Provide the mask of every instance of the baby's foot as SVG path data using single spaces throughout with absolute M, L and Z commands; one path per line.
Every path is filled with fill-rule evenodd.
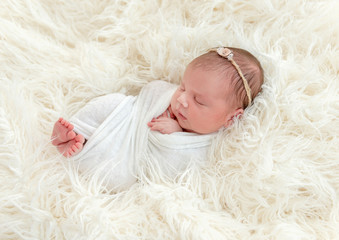
M 62 143 L 58 145 L 57 146 L 58 151 L 64 156 L 66 157 L 70 157 L 75 155 L 80 152 L 83 148 L 84 143 L 85 141 L 84 137 L 80 134 L 78 134 L 74 139 L 67 141 L 69 142 Z
M 73 131 L 74 127 L 72 124 L 62 118 L 61 118 L 55 123 L 54 127 L 53 132 L 51 137 L 53 146 L 54 145 L 57 146 L 60 144 L 65 143 L 75 138 L 76 137 L 76 133 Z

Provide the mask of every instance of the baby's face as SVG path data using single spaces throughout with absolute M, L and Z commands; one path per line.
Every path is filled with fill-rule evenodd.
M 215 71 L 208 71 L 204 70 L 200 67 L 195 68 L 189 65 L 184 74 L 181 84 L 172 97 L 171 102 L 171 108 L 178 121 L 180 126 L 187 131 L 202 134 L 213 133 L 223 126 L 227 127 L 231 122 L 235 110 L 236 110 L 231 101 L 227 101 L 227 99 L 232 99 L 232 97 L 228 97 L 228 94 L 232 94 L 233 92 L 228 85 L 221 80 L 219 74 Z

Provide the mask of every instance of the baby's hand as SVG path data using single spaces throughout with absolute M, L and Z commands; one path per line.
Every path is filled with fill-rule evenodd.
M 166 112 L 155 119 L 152 119 L 152 121 L 148 123 L 148 125 L 152 131 L 158 131 L 163 134 L 169 134 L 175 132 L 181 132 L 182 130 L 182 129 L 176 120 L 173 119 L 167 116 Z

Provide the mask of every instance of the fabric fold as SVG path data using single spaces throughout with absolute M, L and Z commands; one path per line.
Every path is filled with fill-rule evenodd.
M 128 187 L 136 181 L 138 177 L 138 171 L 144 166 L 150 164 L 150 161 L 160 166 L 163 173 L 171 177 L 174 177 L 187 166 L 188 162 L 192 160 L 199 161 L 205 160 L 207 150 L 211 143 L 211 139 L 214 134 L 205 135 L 201 135 L 193 133 L 179 132 L 170 134 L 162 134 L 158 132 L 150 130 L 147 124 L 153 118 L 158 116 L 166 110 L 170 103 L 171 98 L 177 86 L 163 81 L 153 81 L 144 87 L 138 96 L 125 96 L 121 101 L 121 95 L 118 104 L 114 109 L 105 109 L 101 110 L 106 114 L 105 118 L 94 116 L 102 122 L 93 122 L 93 115 L 91 114 L 87 117 L 83 114 L 75 115 L 71 120 L 79 134 L 90 132 L 85 129 L 89 125 L 98 126 L 89 138 L 82 151 L 77 155 L 72 158 L 78 165 L 81 172 L 85 174 L 100 176 L 110 189 L 124 189 Z M 115 102 L 115 93 L 108 97 L 101 97 L 94 105 L 92 104 L 90 108 L 100 109 L 107 104 L 107 108 L 111 107 L 110 103 Z M 86 112 L 85 108 L 79 112 Z M 99 108 L 94 108 L 96 103 Z

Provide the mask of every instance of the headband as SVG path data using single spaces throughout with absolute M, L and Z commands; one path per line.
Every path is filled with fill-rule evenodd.
M 224 47 L 220 47 L 216 48 L 213 48 L 208 51 L 213 51 L 218 53 L 218 55 L 222 57 L 227 59 L 235 68 L 240 76 L 243 82 L 246 92 L 247 96 L 249 101 L 248 106 L 251 104 L 252 100 L 251 94 L 251 90 L 248 84 L 248 82 L 244 76 L 238 64 L 234 61 L 233 56 L 234 55 L 232 51 L 228 48 Z

